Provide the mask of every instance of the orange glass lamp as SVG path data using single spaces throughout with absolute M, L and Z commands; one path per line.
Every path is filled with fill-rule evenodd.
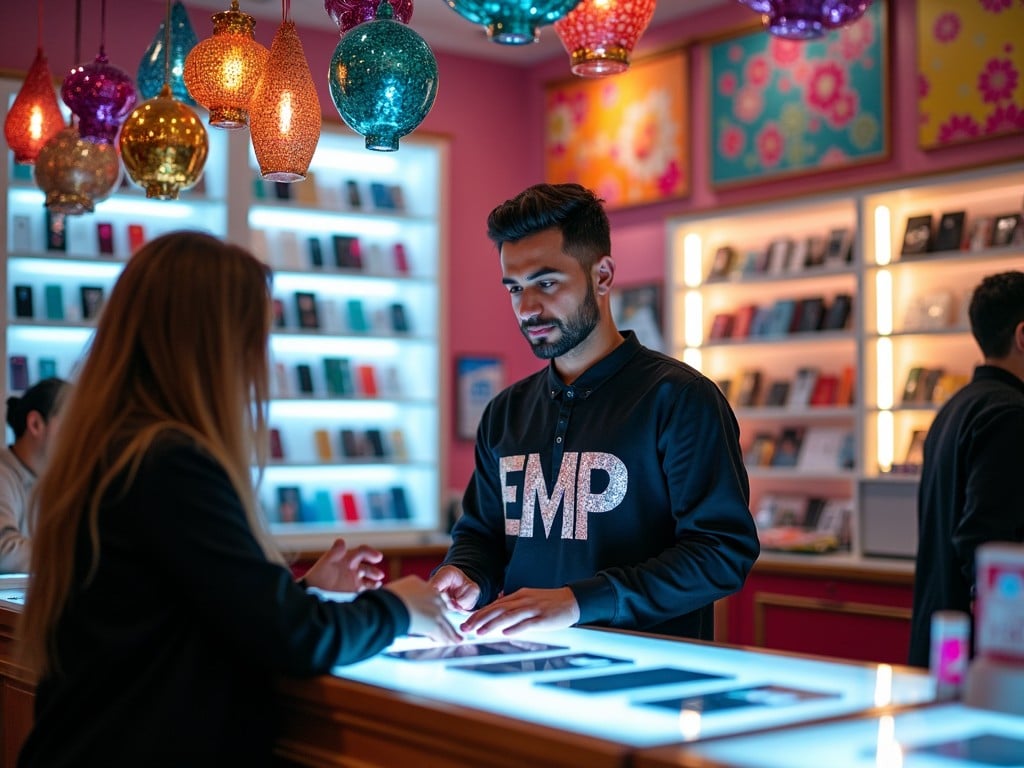
M 302 45 L 292 21 L 287 20 L 282 23 L 274 37 L 265 71 L 256 88 L 253 99 L 260 107 L 250 115 L 250 132 L 257 161 L 264 179 L 281 182 L 294 182 L 304 180 L 320 136 L 322 118 L 319 100 Z
M 255 21 L 252 16 L 239 11 L 238 0 L 232 0 L 231 9 L 212 15 L 214 30 L 213 35 L 197 44 L 190 52 L 185 60 L 184 79 L 190 94 L 195 101 L 208 109 L 210 125 L 227 129 L 243 127 L 248 124 L 248 106 L 266 65 L 270 51 L 254 39 L 253 32 Z
M 655 8 L 655 0 L 582 0 L 572 11 L 554 23 L 554 28 L 570 56 L 572 73 L 584 77 L 597 77 L 617 74 L 627 70 L 632 49 L 649 24 Z
M 35 58 L 5 120 L 4 132 L 8 145 L 14 153 L 15 162 L 29 164 L 34 163 L 42 146 L 64 127 L 64 119 L 57 100 L 52 78 L 43 49 L 38 47 Z

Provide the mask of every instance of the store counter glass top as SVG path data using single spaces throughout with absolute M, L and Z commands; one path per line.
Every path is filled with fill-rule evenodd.
M 634 762 L 637 768 L 673 768 L 680 765 L 695 768 L 876 768 L 1024 768 L 1024 718 L 994 711 L 968 707 L 960 703 L 949 703 L 812 725 L 799 726 L 773 732 L 654 750 L 640 754 Z
M 934 683 L 923 671 L 749 650 L 621 632 L 577 628 L 504 637 L 475 638 L 457 646 L 439 646 L 421 638 L 402 638 L 377 657 L 332 671 L 337 677 L 454 704 L 639 748 L 776 727 L 852 714 L 877 706 L 918 704 L 934 698 Z

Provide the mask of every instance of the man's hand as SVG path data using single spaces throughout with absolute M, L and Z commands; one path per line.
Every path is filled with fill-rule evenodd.
M 337 538 L 333 543 L 330 549 L 316 561 L 304 577 L 307 584 L 327 591 L 340 592 L 359 592 L 380 587 L 385 575 L 384 571 L 374 564 L 382 562 L 383 556 L 381 552 L 366 545 L 361 545 L 349 550 L 343 538 Z
M 459 628 L 464 633 L 475 633 L 479 635 L 500 631 L 503 635 L 510 635 L 529 630 L 549 630 L 570 627 L 578 622 L 580 615 L 579 607 L 571 590 L 567 587 L 553 589 L 524 588 L 501 598 L 473 613 Z
M 471 611 L 475 606 L 480 595 L 480 589 L 478 585 L 467 577 L 460 569 L 453 566 L 447 565 L 439 569 L 429 580 L 429 584 L 444 597 L 449 607 L 463 611 Z

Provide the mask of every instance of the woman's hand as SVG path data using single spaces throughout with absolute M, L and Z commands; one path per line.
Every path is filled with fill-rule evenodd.
M 392 592 L 402 600 L 410 615 L 410 623 L 409 634 L 426 636 L 443 643 L 457 643 L 463 638 L 449 621 L 446 614 L 446 605 L 442 596 L 430 585 L 419 576 L 408 576 L 389 583 L 386 589 Z
M 304 576 L 307 585 L 327 591 L 356 593 L 380 587 L 385 576 L 384 571 L 375 564 L 382 562 L 383 553 L 366 545 L 360 545 L 352 549 L 348 548 L 344 539 L 337 538 L 327 552 L 319 558 Z

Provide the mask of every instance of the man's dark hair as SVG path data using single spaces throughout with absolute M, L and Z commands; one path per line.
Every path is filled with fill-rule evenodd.
M 26 429 L 28 414 L 33 411 L 39 412 L 44 421 L 48 421 L 50 417 L 57 409 L 59 396 L 67 385 L 65 380 L 55 377 L 51 377 L 39 381 L 23 393 L 21 397 L 14 396 L 7 398 L 7 412 L 6 419 L 14 434 L 16 440 L 21 438 Z
M 564 251 L 578 260 L 588 270 L 599 257 L 610 254 L 611 249 L 609 220 L 602 205 L 603 201 L 588 189 L 578 184 L 538 184 L 528 188 L 513 198 L 492 209 L 487 221 L 488 236 L 500 252 L 505 242 L 515 242 L 548 229 L 557 228 L 561 231 Z
M 976 288 L 970 303 L 969 313 L 972 332 L 985 358 L 1001 358 L 1010 353 L 1015 328 L 1024 321 L 1024 271 L 1010 271 L 987 276 Z

